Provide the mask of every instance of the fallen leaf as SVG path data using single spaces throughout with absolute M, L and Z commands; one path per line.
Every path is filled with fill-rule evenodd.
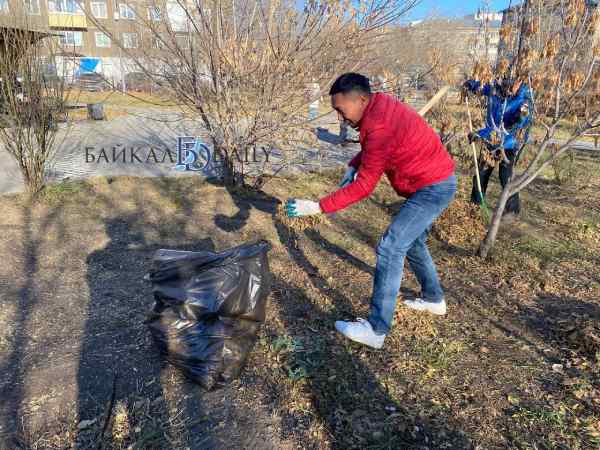
M 98 420 L 96 419 L 93 419 L 89 420 L 84 420 L 80 421 L 78 425 L 78 429 L 81 430 L 88 428 L 92 425 Z
M 516 396 L 511 395 L 509 394 L 507 398 L 508 402 L 513 405 L 519 405 L 520 401 L 520 399 Z

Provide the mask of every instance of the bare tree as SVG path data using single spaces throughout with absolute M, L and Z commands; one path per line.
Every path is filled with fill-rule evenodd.
M 26 19 L 26 14 L 17 14 L 11 20 L 13 26 L 0 28 L 0 142 L 10 155 L 14 157 L 22 174 L 27 191 L 33 197 L 43 188 L 47 173 L 48 165 L 55 151 L 57 130 L 56 122 L 57 116 L 63 109 L 67 92 L 64 81 L 60 78 L 53 75 L 55 49 L 54 42 L 47 33 L 35 31 Z
M 366 67 L 370 51 L 376 43 L 381 30 L 411 8 L 418 0 L 337 1 L 311 0 L 299 7 L 293 0 L 228 0 L 155 2 L 150 0 L 151 16 L 138 7 L 137 20 L 131 24 L 141 41 L 135 50 L 88 13 L 89 20 L 111 37 L 138 69 L 159 85 L 184 108 L 196 116 L 208 134 L 215 152 L 223 163 L 225 182 L 229 184 L 243 183 L 248 167 L 242 156 L 247 149 L 257 146 L 277 149 L 283 158 L 277 162 L 282 166 L 302 156 L 302 145 L 315 137 L 307 129 L 307 105 L 324 92 L 313 92 L 306 87 L 316 84 L 323 90 L 341 73 Z
M 372 53 L 373 67 L 390 74 L 386 77 L 397 82 L 404 77 L 411 77 L 413 82 L 419 84 L 426 83 L 431 91 L 444 84 L 454 84 L 456 76 L 460 75 L 458 69 L 464 64 L 461 64 L 462 50 L 457 38 L 460 32 L 456 22 L 448 19 L 432 17 L 412 26 L 397 26 L 388 28 L 381 39 L 381 43 Z
M 501 57 L 495 70 L 480 70 L 479 77 L 482 82 L 491 81 L 493 77 L 515 79 L 517 83 L 525 83 L 532 88 L 534 110 L 521 112 L 532 116 L 533 123 L 542 127 L 545 135 L 534 145 L 524 142 L 518 154 L 522 170 L 514 176 L 502 191 L 495 207 L 488 231 L 479 251 L 480 256 L 487 257 L 495 242 L 504 210 L 510 196 L 524 189 L 549 166 L 569 150 L 574 141 L 591 133 L 600 126 L 600 72 L 598 65 L 600 54 L 599 31 L 600 13 L 594 3 L 583 0 L 526 0 L 522 5 L 512 8 L 506 17 L 501 32 L 502 40 Z M 575 124 L 565 141 L 555 146 L 553 140 L 560 122 L 566 119 L 575 120 Z

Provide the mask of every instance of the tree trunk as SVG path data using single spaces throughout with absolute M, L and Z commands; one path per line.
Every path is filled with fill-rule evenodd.
M 25 191 L 31 199 L 35 198 L 44 187 L 45 183 L 44 165 L 42 163 L 42 168 L 40 171 L 37 155 L 30 156 L 30 152 L 24 149 L 22 145 L 17 145 L 15 149 L 9 152 L 17 161 L 18 166 L 21 173 L 24 185 Z
M 44 174 L 34 171 L 34 173 L 29 176 L 25 178 L 25 185 L 29 198 L 33 199 L 37 197 L 40 192 L 41 192 L 45 185 L 45 179 Z
M 217 151 L 217 152 L 222 163 L 221 167 L 222 171 L 221 175 L 224 186 L 230 187 L 239 186 L 244 184 L 244 174 L 241 172 L 236 170 L 233 153 L 228 152 L 226 149 L 220 148 Z
M 508 183 L 502 191 L 498 202 L 493 214 L 492 219 L 485 238 L 478 250 L 478 255 L 483 258 L 486 258 L 493 247 L 495 243 L 503 214 L 508 200 L 512 193 L 511 191 L 512 183 Z

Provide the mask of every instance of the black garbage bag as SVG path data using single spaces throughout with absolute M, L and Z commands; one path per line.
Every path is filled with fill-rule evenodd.
M 230 382 L 238 376 L 255 342 L 261 324 L 265 319 L 267 298 L 272 287 L 267 255 L 271 245 L 266 240 L 243 245 L 218 253 L 169 250 L 157 250 L 153 258 L 152 268 L 144 278 L 151 282 L 155 303 L 151 317 L 147 322 L 155 342 L 168 361 L 183 371 L 187 376 L 207 389 Z

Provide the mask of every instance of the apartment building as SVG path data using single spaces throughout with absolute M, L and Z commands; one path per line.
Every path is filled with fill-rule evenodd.
M 476 61 L 487 60 L 492 64 L 496 62 L 500 40 L 501 16 L 497 13 L 483 13 L 479 10 L 477 13 L 460 18 L 436 18 L 411 23 L 408 29 L 412 40 L 417 48 L 426 48 L 431 45 L 439 47 L 443 46 L 451 56 L 456 78 L 463 76 L 463 70 L 468 70 Z M 417 73 L 428 70 L 428 63 L 420 66 L 409 67 L 409 71 Z M 427 44 L 433 39 L 434 44 Z
M 181 35 L 177 37 L 185 40 L 190 28 L 184 11 L 176 1 L 130 0 L 0 0 L 0 27 L 15 27 L 50 33 L 59 44 L 61 50 L 57 56 L 57 74 L 70 78 L 75 78 L 80 74 L 86 72 L 98 72 L 117 86 L 128 73 L 135 72 L 136 68 L 131 58 L 143 46 L 160 46 L 150 29 L 153 23 L 157 25 L 164 20 L 168 20 L 174 32 Z M 120 40 L 126 52 L 113 41 Z
M 501 16 L 497 13 L 483 13 L 479 11 L 475 14 L 466 16 L 460 19 L 454 19 L 450 22 L 454 25 L 454 45 L 460 58 L 467 64 L 477 60 L 486 59 L 492 64 L 496 61 L 500 39 Z

